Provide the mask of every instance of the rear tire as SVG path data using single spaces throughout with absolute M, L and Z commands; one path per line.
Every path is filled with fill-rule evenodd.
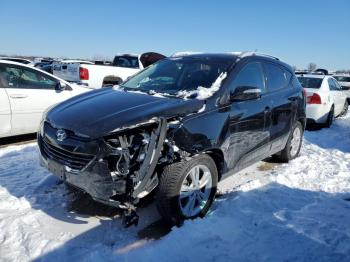
M 204 217 L 213 202 L 217 188 L 218 176 L 216 165 L 212 158 L 209 156 L 204 154 L 195 157 L 188 161 L 171 164 L 165 167 L 161 176 L 156 198 L 157 207 L 159 212 L 166 221 L 175 225 L 181 225 L 185 219 L 193 219 L 199 217 Z
M 283 162 L 288 162 L 293 159 L 294 159 L 299 155 L 302 144 L 303 136 L 303 128 L 302 124 L 298 121 L 295 125 L 289 137 L 285 147 L 278 155 L 275 155 Z
M 327 118 L 327 120 L 325 124 L 326 129 L 327 128 L 330 128 L 333 123 L 335 117 L 334 114 L 334 106 L 332 106 Z

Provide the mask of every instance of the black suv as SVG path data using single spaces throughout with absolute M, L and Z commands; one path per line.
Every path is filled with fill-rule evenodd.
M 49 110 L 44 116 L 38 137 L 42 163 L 53 173 L 68 183 L 83 190 L 92 196 L 94 200 L 127 210 L 126 224 L 136 222 L 135 205 L 140 199 L 155 190 L 158 209 L 162 216 L 173 224 L 180 224 L 184 219 L 204 216 L 214 199 L 218 181 L 258 161 L 273 155 L 279 157 L 283 161 L 288 161 L 298 156 L 301 147 L 305 121 L 305 98 L 303 90 L 290 66 L 273 57 L 251 53 L 240 54 L 199 54 L 166 58 L 146 68 L 119 86 L 92 91 L 70 99 Z

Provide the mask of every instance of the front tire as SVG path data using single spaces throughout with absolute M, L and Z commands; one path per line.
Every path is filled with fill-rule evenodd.
M 288 139 L 287 143 L 285 147 L 278 155 L 279 159 L 284 162 L 289 162 L 289 161 L 294 159 L 299 155 L 302 144 L 303 134 L 303 127 L 301 123 L 297 122 L 292 131 Z
M 210 156 L 204 154 L 195 157 L 188 161 L 176 163 L 166 166 L 160 178 L 160 181 L 156 198 L 157 208 L 160 213 L 165 220 L 172 224 L 179 225 L 186 219 L 192 219 L 205 216 L 209 209 L 214 199 L 217 187 L 218 175 L 216 164 Z

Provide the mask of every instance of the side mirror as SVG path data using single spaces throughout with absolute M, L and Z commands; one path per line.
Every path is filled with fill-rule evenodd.
M 67 86 L 66 85 L 66 84 L 60 82 L 59 81 L 56 85 L 55 89 L 58 91 L 62 91 L 65 90 Z
M 238 86 L 230 95 L 230 100 L 234 102 L 235 101 L 240 101 L 255 100 L 260 98 L 261 96 L 261 89 L 256 87 L 248 86 Z

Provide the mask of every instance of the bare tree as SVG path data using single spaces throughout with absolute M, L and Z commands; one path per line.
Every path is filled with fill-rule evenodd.
M 311 62 L 311 63 L 308 64 L 308 71 L 311 72 L 315 71 L 317 67 L 317 65 L 316 64 Z

